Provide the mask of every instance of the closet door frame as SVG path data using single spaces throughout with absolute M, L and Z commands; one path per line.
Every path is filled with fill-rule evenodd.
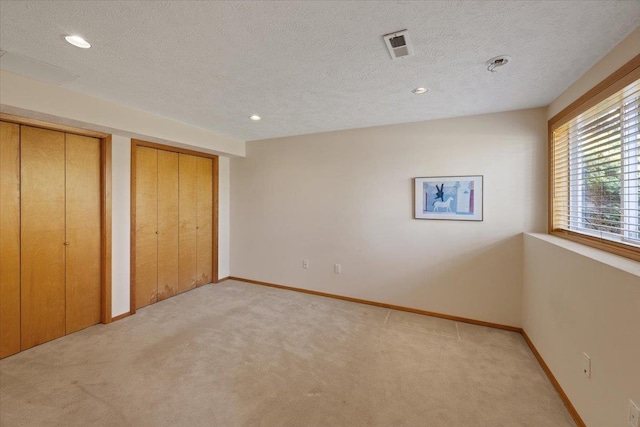
M 135 139 L 131 139 L 131 193 L 130 254 L 130 263 L 131 267 L 130 276 L 130 314 L 135 314 L 136 310 L 135 257 L 136 236 L 135 235 L 136 213 L 136 151 L 137 147 L 145 147 L 211 159 L 213 164 L 212 181 L 212 198 L 213 202 L 212 213 L 212 283 L 218 283 L 218 221 L 219 199 L 219 164 L 217 155 L 156 143 Z
M 4 113 L 0 113 L 0 121 L 68 133 L 100 139 L 100 210 L 101 214 L 100 223 L 101 229 L 100 233 L 101 249 L 101 286 L 100 319 L 103 324 L 111 323 L 113 319 L 112 314 L 112 135 L 105 133 L 64 125 L 51 123 L 35 119 Z

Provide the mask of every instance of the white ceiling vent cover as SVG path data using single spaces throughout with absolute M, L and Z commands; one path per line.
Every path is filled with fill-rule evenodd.
M 401 57 L 413 55 L 413 49 L 410 42 L 407 29 L 384 35 L 383 37 L 392 59 L 396 59 Z

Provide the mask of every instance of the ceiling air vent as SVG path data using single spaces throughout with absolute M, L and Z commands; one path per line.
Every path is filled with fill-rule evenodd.
M 408 37 L 408 32 L 407 29 L 384 35 L 383 37 L 392 59 L 396 59 L 401 57 L 413 55 L 413 50 Z

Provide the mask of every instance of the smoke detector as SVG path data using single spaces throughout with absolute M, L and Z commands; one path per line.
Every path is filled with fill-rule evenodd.
M 511 57 L 507 55 L 500 55 L 502 56 L 497 56 L 488 60 L 486 63 L 487 67 L 487 70 L 493 73 L 493 72 L 497 72 L 497 68 L 507 65 L 511 60 Z
M 388 49 L 392 59 L 396 59 L 401 57 L 413 55 L 413 49 L 410 43 L 408 36 L 408 32 L 407 29 L 384 35 L 383 38 Z

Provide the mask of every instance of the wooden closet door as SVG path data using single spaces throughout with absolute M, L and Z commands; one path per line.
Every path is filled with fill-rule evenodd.
M 21 130 L 21 322 L 21 349 L 23 350 L 59 337 L 65 335 L 65 151 L 65 137 L 64 133 L 23 126 Z
M 100 184 L 100 139 L 70 134 L 66 134 L 66 243 L 66 324 L 66 334 L 71 333 L 100 322 L 101 298 L 101 225 L 100 219 L 101 211 Z
M 179 207 L 179 157 L 177 153 L 162 150 L 158 150 L 158 274 L 158 301 L 178 294 L 179 261 L 178 213 Z
M 136 147 L 136 172 L 135 176 L 136 182 L 135 186 L 136 192 L 135 201 L 136 205 L 135 232 L 135 281 L 136 307 L 139 308 L 157 302 L 158 278 L 158 150 L 152 148 L 142 147 Z
M 196 228 L 197 224 L 196 217 L 196 169 L 197 157 L 184 154 L 179 154 L 179 293 L 192 289 L 196 287 L 196 270 L 197 266 L 196 251 L 197 241 Z
M 209 158 L 198 157 L 196 167 L 197 171 L 196 175 L 197 195 L 197 287 L 212 282 L 212 234 L 213 200 L 212 188 L 213 178 L 213 161 Z
M 14 354 L 20 351 L 20 156 L 19 138 L 20 126 L 16 124 L 0 122 L 0 358 Z

